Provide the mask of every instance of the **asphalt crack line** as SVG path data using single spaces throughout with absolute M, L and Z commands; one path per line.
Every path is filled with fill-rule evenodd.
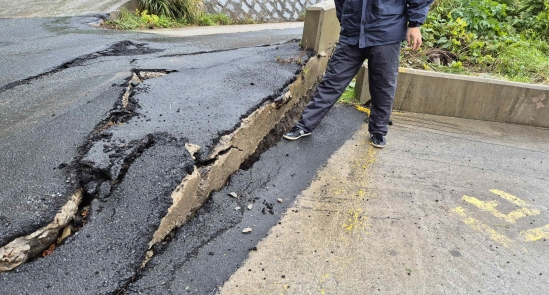
M 4 92 L 24 84 L 29 84 L 38 79 L 44 77 L 60 72 L 66 69 L 81 65 L 90 60 L 96 59 L 101 57 L 112 56 L 135 55 L 149 54 L 164 51 L 161 49 L 153 49 L 146 47 L 146 44 L 142 43 L 136 43 L 126 40 L 115 43 L 106 49 L 81 56 L 66 62 L 48 71 L 16 81 L 12 82 L 0 87 L 0 93 Z
M 300 40 L 298 39 L 293 39 L 283 42 L 273 43 L 269 44 L 265 44 L 250 46 L 245 46 L 226 49 L 212 50 L 199 51 L 186 53 L 172 54 L 161 55 L 158 57 L 170 57 L 189 56 L 206 54 L 213 53 L 224 52 L 233 51 L 241 49 L 254 48 L 258 48 L 274 46 L 286 44 L 296 42 Z

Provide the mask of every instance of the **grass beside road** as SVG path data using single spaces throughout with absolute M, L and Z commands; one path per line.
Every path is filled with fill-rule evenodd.
M 192 19 L 184 18 L 176 18 L 163 15 L 150 14 L 147 10 L 131 12 L 127 10 L 122 10 L 119 18 L 115 20 L 109 20 L 105 21 L 104 26 L 111 29 L 126 30 L 144 29 L 167 28 L 191 26 L 210 26 L 221 25 L 244 24 L 252 24 L 257 22 L 250 18 L 246 19 L 235 20 L 231 19 L 226 15 L 222 13 L 212 14 L 201 13 Z
M 422 51 L 402 50 L 401 66 L 427 70 L 472 75 L 509 80 L 519 82 L 549 84 L 549 0 L 435 0 L 422 30 L 424 45 Z

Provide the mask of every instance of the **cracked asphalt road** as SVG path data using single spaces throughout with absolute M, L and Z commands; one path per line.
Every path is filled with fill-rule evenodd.
M 300 36 L 301 30 L 295 29 L 204 37 L 168 38 L 139 33 L 114 32 L 90 27 L 85 24 L 99 20 L 94 17 L 19 19 L 0 19 L 2 40 L 0 66 L 13 70 L 1 72 L 0 82 L 0 185 L 2 209 L 0 213 L 0 246 L 16 238 L 29 234 L 50 222 L 76 189 L 82 186 L 85 191 L 84 206 L 91 202 L 85 226 L 46 258 L 30 262 L 11 272 L 0 274 L 2 294 L 47 294 L 72 293 L 109 294 L 123 290 L 136 273 L 145 256 L 149 241 L 171 203 L 170 194 L 196 163 L 205 161 L 221 136 L 231 132 L 240 125 L 240 121 L 266 101 L 278 97 L 289 83 L 295 80 L 302 65 L 278 60 L 308 59 L 299 48 L 296 41 L 288 41 Z M 135 83 L 130 77 L 157 71 L 166 75 Z M 201 146 L 195 163 L 184 147 L 187 142 Z M 127 103 L 121 98 L 131 89 Z
M 219 113 L 220 109 L 212 106 L 210 111 L 200 110 L 199 103 L 211 103 L 212 86 L 208 81 L 222 82 L 224 75 L 216 75 L 214 68 L 207 79 L 197 76 L 195 82 L 184 74 L 193 70 L 198 74 L 206 74 L 199 69 L 215 65 L 198 55 L 185 57 L 186 54 L 233 49 L 242 46 L 241 41 L 245 39 L 245 46 L 285 42 L 300 35 L 300 31 L 295 29 L 269 32 L 255 32 L 248 34 L 180 38 L 175 39 L 135 33 L 116 32 L 89 27 L 85 24 L 99 19 L 90 17 L 70 18 L 16 19 L 0 19 L 3 45 L 0 49 L 0 66 L 5 69 L 0 76 L 0 151 L 0 169 L 11 172 L 0 174 L 1 201 L 8 210 L 1 211 L 0 246 L 16 237 L 30 233 L 50 221 L 75 188 L 74 177 L 59 169 L 77 158 L 77 151 L 94 128 L 113 107 L 125 88 L 132 69 L 142 67 L 153 69 L 180 68 L 182 73 L 175 73 L 192 84 L 198 81 L 203 85 L 193 95 L 186 98 L 188 104 L 171 110 L 173 115 L 180 115 L 179 123 L 166 116 L 162 118 L 172 124 L 188 124 L 181 129 L 180 135 L 195 128 L 211 129 L 211 136 L 222 130 L 232 130 L 240 117 L 254 107 L 243 102 L 232 117 Z M 258 73 L 256 81 L 259 85 L 247 91 L 247 102 L 264 99 L 268 92 L 283 85 L 280 80 L 273 80 L 271 86 L 260 84 L 267 76 L 278 77 L 278 73 L 256 69 Z M 211 60 L 219 62 L 219 67 L 230 60 L 246 58 L 246 54 L 235 51 L 227 51 L 224 57 L 214 53 Z M 179 88 L 169 87 L 174 93 L 164 92 L 163 100 L 180 93 Z M 122 48 L 112 47 L 125 40 L 131 40 L 132 44 Z M 193 107 L 193 112 L 175 113 L 177 109 Z M 196 114 L 198 110 L 209 120 L 196 120 Z M 159 126 L 153 127 L 156 118 L 149 125 L 149 131 L 158 131 Z M 195 96 L 199 91 L 203 95 L 210 90 L 210 97 Z M 144 44 L 142 50 L 136 50 L 135 44 Z M 272 53 L 276 55 L 264 58 L 275 60 L 279 53 Z M 190 63 L 197 63 L 204 60 L 193 69 Z M 290 73 L 295 72 L 299 68 L 295 64 Z M 147 103 L 146 107 L 153 107 L 155 102 Z M 187 113 L 195 119 L 183 117 Z M 148 117 L 163 115 L 159 112 Z M 177 131 L 176 125 L 169 131 Z M 269 51 L 266 47 L 258 51 Z M 171 57 L 159 58 L 163 54 Z M 243 49 L 250 55 L 250 49 Z M 235 96 L 234 92 L 225 95 Z M 256 96 L 249 95 L 255 91 Z

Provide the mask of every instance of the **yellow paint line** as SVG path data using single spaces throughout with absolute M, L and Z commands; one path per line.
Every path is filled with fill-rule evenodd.
M 464 209 L 460 206 L 452 209 L 449 211 L 460 216 L 463 222 L 468 225 L 472 228 L 481 232 L 488 234 L 492 240 L 501 244 L 506 247 L 509 247 L 513 242 L 506 236 L 499 233 L 489 226 L 473 218 L 467 216 Z
M 495 189 L 491 189 L 490 192 L 491 192 L 514 204 L 522 207 L 529 206 L 526 202 L 519 198 L 515 196 L 500 190 Z
M 548 225 L 538 228 L 522 231 L 521 234 L 527 242 L 532 242 L 543 239 L 549 239 L 549 223 Z
M 357 105 L 356 108 L 357 110 L 367 114 L 369 117 L 370 113 L 370 109 L 367 108 L 359 105 Z
M 490 212 L 494 216 L 509 223 L 515 223 L 519 219 L 528 216 L 534 216 L 540 214 L 540 211 L 536 209 L 529 209 L 521 206 L 527 205 L 525 202 L 514 196 L 508 194 L 500 191 L 496 194 L 502 193 L 506 195 L 505 199 L 511 202 L 516 205 L 521 204 L 525 205 L 518 205 L 523 208 L 518 209 L 507 214 L 505 214 L 497 210 L 496 208 L 498 204 L 496 201 L 482 201 L 474 197 L 468 196 L 463 196 L 463 200 L 473 205 L 482 210 Z

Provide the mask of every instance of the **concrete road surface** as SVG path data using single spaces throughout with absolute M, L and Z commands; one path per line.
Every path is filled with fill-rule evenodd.
M 387 147 L 380 151 L 367 144 L 368 133 L 365 125 L 333 155 L 308 188 L 299 195 L 296 202 L 269 234 L 257 246 L 257 251 L 251 251 L 248 259 L 224 285 L 219 294 L 544 294 L 548 287 L 549 261 L 547 254 L 549 243 L 549 130 L 528 127 L 426 115 L 400 113 L 393 116 L 395 125 L 390 128 Z M 310 138 L 296 145 L 305 145 Z

